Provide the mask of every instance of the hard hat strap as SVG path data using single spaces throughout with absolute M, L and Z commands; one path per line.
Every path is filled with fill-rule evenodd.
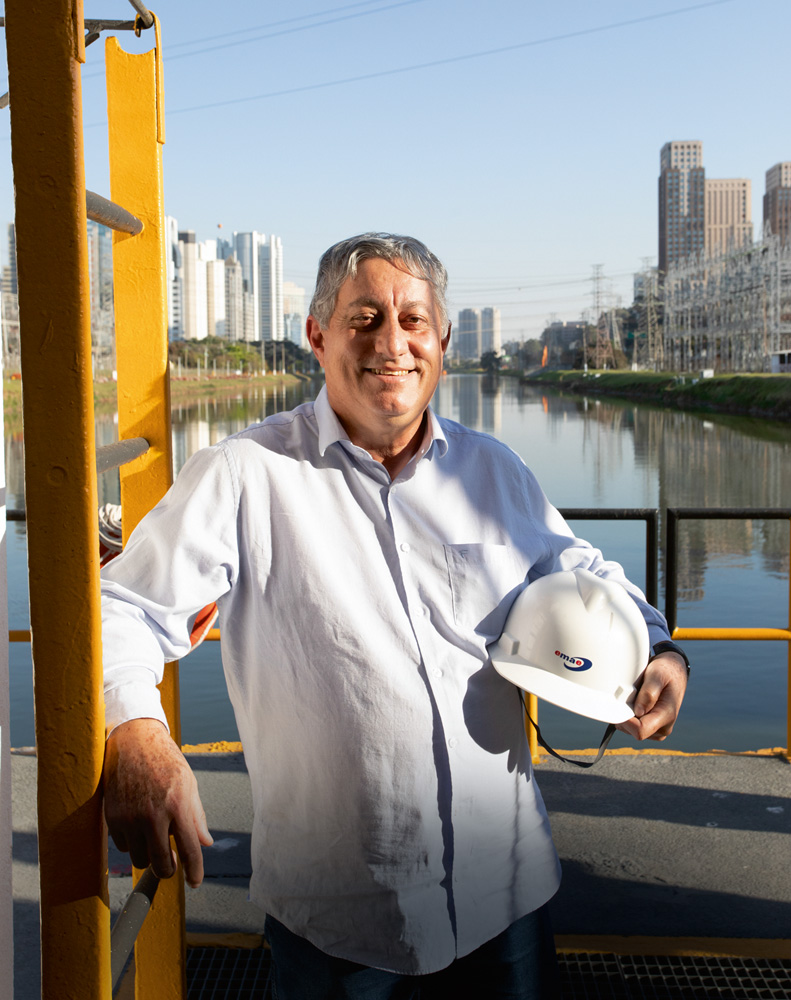
M 601 759 L 611 740 L 616 728 L 612 723 L 607 726 L 594 761 L 584 762 L 564 756 L 555 751 L 544 739 L 538 726 L 530 715 L 524 696 L 524 692 L 520 688 L 519 693 L 526 716 L 536 733 L 538 743 L 551 755 L 562 762 L 582 768 L 588 768 L 593 766 Z

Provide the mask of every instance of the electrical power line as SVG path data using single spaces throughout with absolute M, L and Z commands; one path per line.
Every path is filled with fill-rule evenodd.
M 181 42 L 168 44 L 168 50 L 194 45 L 256 31 L 262 31 L 301 21 L 306 21 L 360 7 L 366 7 L 376 4 L 381 4 L 384 0 L 359 0 L 359 2 L 348 4 L 338 7 L 329 8 L 309 14 L 300 15 L 260 25 L 250 26 L 231 31 Z
M 418 3 L 426 2 L 426 0 L 398 0 L 398 2 L 390 3 L 371 10 L 362 11 L 331 18 L 313 23 L 288 28 L 253 37 L 247 37 L 234 41 L 217 44 L 190 52 L 166 55 L 163 61 L 168 62 L 208 53 L 213 53 L 221 49 L 229 48 L 278 37 L 372 15 L 385 11 Z M 82 79 L 96 78 L 105 76 L 102 71 L 84 73 Z M 259 29 L 245 29 L 245 35 L 249 32 Z M 176 43 L 180 46 L 198 43 Z M 274 22 L 272 26 L 288 22 Z M 335 8 L 340 11 L 346 8 Z M 207 38 L 203 41 L 212 40 Z M 348 6 L 359 6 L 355 4 Z
M 578 30 L 513 44 L 435 60 L 403 67 L 394 68 L 327 81 L 242 97 L 171 110 L 165 113 L 169 116 L 212 109 L 322 89 L 352 83 L 359 82 L 472 60 L 590 35 L 655 21 L 707 8 L 732 3 L 736 0 L 707 0 L 703 2 L 672 10 Z

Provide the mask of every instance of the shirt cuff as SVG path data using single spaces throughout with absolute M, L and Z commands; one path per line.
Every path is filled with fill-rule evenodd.
M 149 680 L 129 679 L 123 683 L 105 690 L 105 721 L 106 739 L 110 736 L 113 730 L 124 723 L 139 718 L 151 718 L 161 722 L 170 731 L 157 688 Z M 151 672 L 144 668 L 140 668 L 147 676 L 151 678 Z

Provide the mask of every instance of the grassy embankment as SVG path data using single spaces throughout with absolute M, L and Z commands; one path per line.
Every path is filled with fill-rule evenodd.
M 197 379 L 193 378 L 171 378 L 171 403 L 176 404 L 185 404 L 208 397 L 232 396 L 246 392 L 255 387 L 270 387 L 295 384 L 307 377 L 300 375 L 270 375 L 261 376 L 221 376 Z M 21 381 L 5 378 L 3 386 L 5 426 L 7 431 L 21 428 L 22 412 Z M 115 382 L 107 380 L 94 382 L 94 405 L 97 413 L 113 413 L 117 408 L 117 387 Z
M 540 371 L 524 375 L 523 380 L 531 384 L 541 385 L 582 395 L 605 395 L 637 400 L 662 406 L 694 411 L 715 412 L 791 421 L 791 375 L 751 374 L 720 375 L 705 379 L 666 373 L 618 371 L 585 374 L 580 371 Z

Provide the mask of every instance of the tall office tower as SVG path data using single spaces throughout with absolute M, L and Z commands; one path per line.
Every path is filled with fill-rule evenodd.
M 306 290 L 290 281 L 283 282 L 284 337 L 303 349 L 308 348 L 305 334 Z
M 207 257 L 205 261 L 206 273 L 207 303 L 207 332 L 209 336 L 222 337 L 227 337 L 226 322 L 226 271 L 225 260 Z
M 283 259 L 282 242 L 280 237 L 271 235 L 268 241 L 261 245 L 259 252 L 260 275 L 259 279 L 260 339 L 282 341 L 284 337 L 283 280 Z
M 665 144 L 660 151 L 659 202 L 659 266 L 660 276 L 664 275 L 670 265 L 683 258 L 704 249 L 705 235 L 705 171 L 702 164 L 702 143 L 698 141 L 673 141 Z
M 217 259 L 225 260 L 232 256 L 233 256 L 234 249 L 232 240 L 227 240 L 219 237 L 216 239 Z
M 501 348 L 501 317 L 499 308 L 495 307 L 487 307 L 481 310 L 481 357 L 484 353 L 492 351 L 499 355 Z
M 705 179 L 705 234 L 704 247 L 708 254 L 718 252 L 753 243 L 753 227 L 751 219 L 751 181 L 747 179 Z
M 182 269 L 183 263 L 179 243 L 178 224 L 175 218 L 166 215 L 165 220 L 167 289 L 168 303 L 168 336 L 171 341 L 183 340 L 183 302 Z
M 225 273 L 226 331 L 226 335 L 229 340 L 235 341 L 244 340 L 244 288 L 241 264 L 231 255 L 224 259 Z
M 480 310 L 473 308 L 466 308 L 459 311 L 458 318 L 458 334 L 456 340 L 456 356 L 462 360 L 478 360 L 481 355 L 481 315 Z
M 260 249 L 266 242 L 265 235 L 256 231 L 242 233 L 235 232 L 233 237 L 234 255 L 241 265 L 245 290 L 252 298 L 253 307 L 252 325 L 245 321 L 245 333 L 244 340 L 249 341 L 257 341 L 261 339 L 260 320 Z
M 763 218 L 764 228 L 780 238 L 781 243 L 786 244 L 791 242 L 791 162 L 786 161 L 776 164 L 766 172 L 766 190 L 763 200 Z

